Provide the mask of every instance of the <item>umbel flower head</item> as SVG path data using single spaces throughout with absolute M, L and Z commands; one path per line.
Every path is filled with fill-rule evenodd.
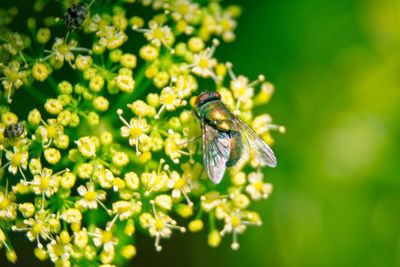
M 236 20 L 241 12 L 240 7 L 217 1 L 166 0 L 82 1 L 78 4 L 67 1 L 35 1 L 27 20 L 17 12 L 23 7 L 0 7 L 0 158 L 0 246 L 10 261 L 15 262 L 19 253 L 13 249 L 13 232 L 24 232 L 28 240 L 35 246 L 34 255 L 41 260 L 49 260 L 58 265 L 93 265 L 112 266 L 128 260 L 140 252 L 141 248 L 136 248 L 135 237 L 138 230 L 154 240 L 154 247 L 158 252 L 169 243 L 165 240 L 176 234 L 201 231 L 210 246 L 218 246 L 228 233 L 233 249 L 239 249 L 239 237 L 249 226 L 261 226 L 261 219 L 257 212 L 251 210 L 252 202 L 267 198 L 272 192 L 272 185 L 266 181 L 268 177 L 254 155 L 226 170 L 221 183 L 216 185 L 207 176 L 203 161 L 202 132 L 199 119 L 194 112 L 196 97 L 204 91 L 217 91 L 221 96 L 221 100 L 233 114 L 251 126 L 258 135 L 269 145 L 273 144 L 272 131 L 284 132 L 284 127 L 273 124 L 270 114 L 253 114 L 254 109 L 267 104 L 275 88 L 261 74 L 257 79 L 235 74 L 233 63 L 219 61 L 215 53 L 224 42 L 232 42 L 235 38 Z M 47 6 L 61 5 L 49 18 Z

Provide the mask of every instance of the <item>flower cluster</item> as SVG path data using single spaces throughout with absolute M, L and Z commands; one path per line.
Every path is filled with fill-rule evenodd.
M 209 246 L 219 246 L 223 235 L 232 233 L 232 249 L 239 248 L 238 237 L 249 225 L 261 225 L 261 219 L 257 212 L 249 210 L 251 202 L 268 197 L 272 190 L 272 185 L 264 181 L 264 175 L 252 159 L 244 165 L 227 172 L 221 184 L 215 185 L 208 179 L 203 167 L 200 123 L 192 111 L 196 96 L 205 89 L 202 84 L 213 84 L 210 90 L 219 92 L 224 103 L 238 116 L 249 124 L 268 144 L 272 144 L 271 130 L 283 132 L 285 128 L 273 124 L 269 114 L 253 115 L 253 108 L 267 104 L 275 88 L 260 75 L 253 83 L 243 75 L 235 76 L 232 63 L 219 61 L 214 55 L 221 42 L 232 42 L 235 38 L 236 20 L 241 12 L 240 7 L 233 5 L 227 6 L 215 1 L 197 3 L 190 0 L 126 0 L 122 1 L 95 1 L 71 5 L 71 1 L 61 1 L 65 14 L 58 13 L 51 17 L 45 17 L 46 5 L 60 4 L 60 1 L 35 1 L 34 12 L 21 27 L 17 7 L 0 9 L 0 77 L 2 84 L 0 96 L 0 244 L 10 261 L 15 262 L 18 257 L 12 246 L 13 232 L 22 231 L 35 246 L 34 255 L 41 260 L 49 259 L 57 265 L 64 266 L 94 262 L 106 266 L 126 261 L 136 255 L 135 231 L 140 231 L 154 238 L 155 250 L 161 251 L 164 240 L 176 232 L 197 232 L 207 228 Z M 187 226 L 181 226 L 182 218 L 191 218 Z M 153 16 L 142 16 L 144 11 Z M 63 18 L 66 26 L 61 26 Z

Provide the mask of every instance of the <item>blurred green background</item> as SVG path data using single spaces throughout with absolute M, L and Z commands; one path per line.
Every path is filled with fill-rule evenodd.
M 227 244 L 215 250 L 206 247 L 199 240 L 195 248 L 191 248 L 188 265 L 196 266 L 400 266 L 400 159 L 399 155 L 400 89 L 400 16 L 400 0 L 287 0 L 282 1 L 243 1 L 244 11 L 239 23 L 236 42 L 219 49 L 217 56 L 233 61 L 235 73 L 243 73 L 255 79 L 258 73 L 263 73 L 276 85 L 276 92 L 268 108 L 276 123 L 287 125 L 287 134 L 280 136 L 277 132 L 275 149 L 278 160 L 278 168 L 265 170 L 267 179 L 274 184 L 274 191 L 269 200 L 258 203 L 256 208 L 262 215 L 265 224 L 260 228 L 251 228 L 240 239 L 241 249 L 232 253 Z
M 234 43 L 221 45 L 215 54 L 219 59 L 233 61 L 235 73 L 247 75 L 252 81 L 262 72 L 276 87 L 276 92 L 267 108 L 276 122 L 287 127 L 286 135 L 274 134 L 276 141 L 274 147 L 278 160 L 278 168 L 265 170 L 267 180 L 274 184 L 274 192 L 268 200 L 255 203 L 252 207 L 261 213 L 264 223 L 262 227 L 250 227 L 239 239 L 241 247 L 237 252 L 230 249 L 231 236 L 226 236 L 220 247 L 215 249 L 208 247 L 206 233 L 183 235 L 176 232 L 171 239 L 163 241 L 164 249 L 162 253 L 155 253 L 152 238 L 145 237 L 137 239 L 138 254 L 132 262 L 132 266 L 347 266 L 400 266 L 400 115 L 400 19 L 399 14 L 400 0 L 269 0 L 265 1 L 234 1 L 244 7 L 237 31 L 237 39 Z M 31 255 L 31 244 L 25 241 L 16 246 L 16 251 L 24 250 L 25 245 Z M 20 260 L 19 265 L 32 261 L 31 257 Z

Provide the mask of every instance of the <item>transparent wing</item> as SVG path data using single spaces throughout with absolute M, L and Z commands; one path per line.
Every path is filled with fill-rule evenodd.
M 242 150 L 242 157 L 240 161 L 247 160 L 250 154 L 256 157 L 257 161 L 263 166 L 276 167 L 277 163 L 275 155 L 273 151 L 259 135 L 247 124 L 240 119 L 234 116 L 233 123 L 233 129 L 241 133 L 242 141 L 243 145 Z
M 226 162 L 228 161 L 230 153 L 229 135 L 224 132 L 220 132 L 202 120 L 201 124 L 202 126 L 203 155 L 203 162 L 206 172 L 208 176 L 214 183 L 218 184 L 222 179 L 224 175 L 226 168 Z

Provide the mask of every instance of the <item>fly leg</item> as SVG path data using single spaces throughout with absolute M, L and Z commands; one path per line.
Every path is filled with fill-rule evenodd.
M 187 141 L 177 144 L 177 146 L 181 146 L 192 142 L 200 138 L 201 138 L 201 136 L 197 136 L 197 137 L 192 138 Z

